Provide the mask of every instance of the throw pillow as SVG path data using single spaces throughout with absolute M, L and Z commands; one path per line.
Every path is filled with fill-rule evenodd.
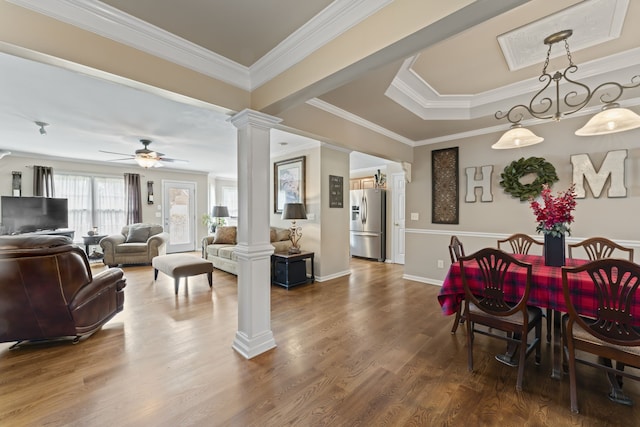
M 150 228 L 146 226 L 142 227 L 137 226 L 133 226 L 129 228 L 128 234 L 126 239 L 126 243 L 145 243 L 148 239 L 150 235 Z
M 290 236 L 290 232 L 289 229 L 279 229 L 277 232 L 277 241 L 284 241 L 289 240 Z
M 270 230 L 270 242 L 275 242 L 277 238 L 277 232 L 275 228 L 271 227 Z
M 236 244 L 236 226 L 217 226 L 215 232 L 213 244 Z

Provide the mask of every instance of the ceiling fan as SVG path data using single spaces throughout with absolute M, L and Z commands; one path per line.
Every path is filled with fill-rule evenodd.
M 148 147 L 152 141 L 148 139 L 140 139 L 140 142 L 143 144 L 144 148 L 136 150 L 134 155 L 100 150 L 98 151 L 105 153 L 122 155 L 127 157 L 120 159 L 114 159 L 110 161 L 130 160 L 131 159 L 135 160 L 142 168 L 161 167 L 163 166 L 162 162 L 188 162 L 185 160 L 176 159 L 164 157 L 164 154 L 149 149 Z

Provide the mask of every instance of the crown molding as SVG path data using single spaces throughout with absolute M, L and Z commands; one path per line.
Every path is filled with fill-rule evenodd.
M 98 0 L 6 0 L 12 3 L 151 54 L 250 92 L 300 61 L 316 50 L 384 7 L 394 0 L 336 0 L 250 67 L 244 66 L 110 6 Z
M 473 119 L 489 115 L 494 115 L 495 111 L 506 108 L 512 102 L 529 102 L 521 100 L 526 96 L 530 96 L 541 89 L 541 84 L 537 76 L 532 78 L 473 95 L 448 95 L 440 94 L 435 90 L 411 68 L 418 57 L 414 56 L 404 61 L 390 85 L 385 92 L 386 96 L 424 120 L 456 120 Z M 579 72 L 574 78 L 592 87 L 596 86 L 604 80 L 610 81 L 614 78 L 623 84 L 630 83 L 631 76 L 638 74 L 637 64 L 640 63 L 640 48 L 636 48 L 577 65 Z M 566 82 L 559 87 L 565 86 Z
M 159 28 L 123 12 L 97 0 L 6 0 L 12 3 L 116 41 L 162 58 L 245 90 L 250 90 L 250 79 L 248 69 L 241 65 Z
M 302 60 L 318 49 L 375 13 L 390 4 L 394 0 L 336 0 L 290 35 L 277 46 L 249 67 L 249 73 L 251 77 L 251 90 L 256 89 Z
M 413 147 L 415 145 L 413 140 L 409 139 L 358 116 L 317 98 L 313 98 L 305 102 L 308 103 L 307 104 L 346 120 L 380 134 L 405 144 Z
M 416 141 L 414 146 L 421 146 L 467 138 L 483 135 L 496 132 L 506 132 L 508 129 L 508 123 L 501 123 L 494 126 L 476 129 L 471 131 L 447 135 L 440 137 L 432 138 Z M 587 107 L 571 115 L 571 118 L 574 118 L 594 114 L 602 110 L 598 104 L 594 106 Z M 621 106 L 626 108 L 640 105 L 640 97 L 617 101 Z M 521 123 L 525 127 L 532 126 L 551 122 L 548 120 L 543 120 L 534 118 L 534 119 L 523 120 Z

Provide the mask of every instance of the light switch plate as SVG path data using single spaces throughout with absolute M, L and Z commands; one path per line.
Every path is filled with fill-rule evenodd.
M 412 212 L 411 215 L 411 220 L 417 221 L 418 219 L 419 221 L 419 213 Z

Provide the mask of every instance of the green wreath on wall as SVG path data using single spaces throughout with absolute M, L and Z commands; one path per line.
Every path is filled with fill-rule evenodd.
M 537 157 L 531 157 L 526 159 L 522 158 L 507 165 L 501 175 L 500 185 L 504 188 L 504 191 L 523 201 L 537 197 L 542 191 L 543 184 L 551 185 L 555 182 L 559 180 L 554 166 L 543 158 Z M 531 173 L 536 174 L 537 178 L 531 184 L 524 184 L 520 182 L 521 178 Z

